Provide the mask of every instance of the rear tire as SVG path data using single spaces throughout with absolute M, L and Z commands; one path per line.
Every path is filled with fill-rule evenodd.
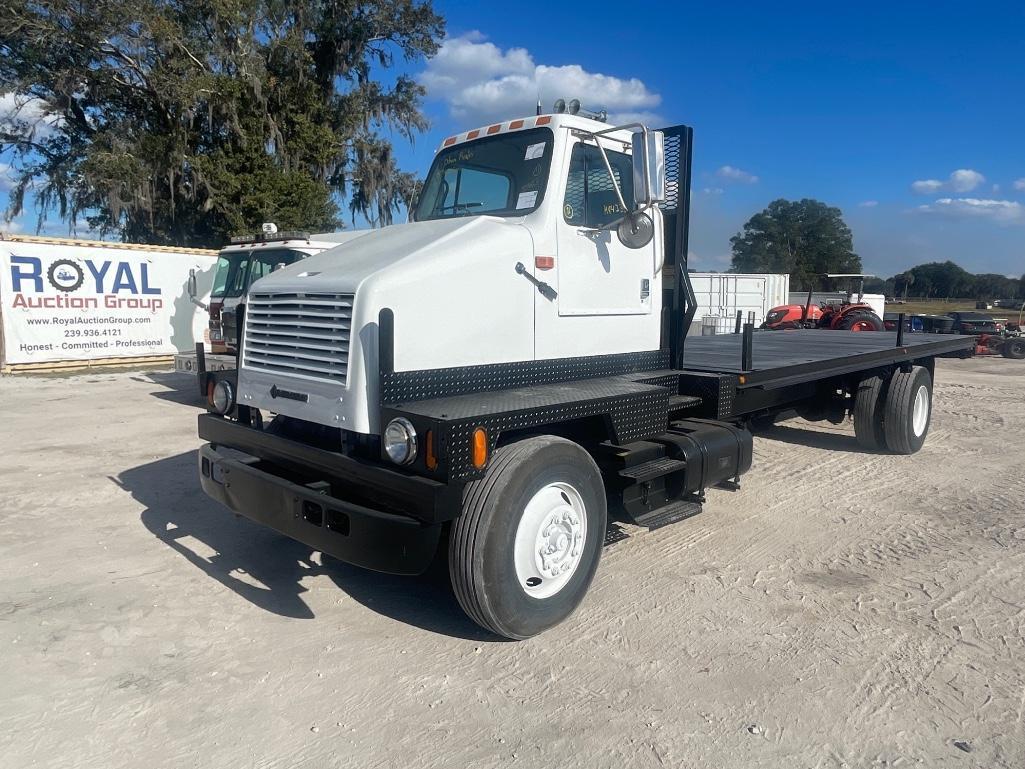
M 873 376 L 860 381 L 855 396 L 855 403 L 853 412 L 855 433 L 858 444 L 867 451 L 881 451 L 887 448 L 883 419 L 886 395 L 885 380 L 880 376 Z
M 1006 341 L 1001 350 L 1001 354 L 1006 358 L 1018 360 L 1025 359 L 1025 338 L 1021 339 L 1010 339 Z
M 887 391 L 883 418 L 886 444 L 890 451 L 897 454 L 911 454 L 917 452 L 925 442 L 931 420 L 933 382 L 928 370 L 916 365 L 910 372 L 897 371 L 893 374 Z
M 462 514 L 452 523 L 449 556 L 449 574 L 456 597 L 466 614 L 480 626 L 502 637 L 519 640 L 533 636 L 565 620 L 582 602 L 598 566 L 607 522 L 606 496 L 600 473 L 591 456 L 575 443 L 555 436 L 539 436 L 501 447 L 493 454 L 484 478 L 469 484 L 464 491 Z
M 874 312 L 863 310 L 861 311 L 853 311 L 844 316 L 840 321 L 837 328 L 842 330 L 859 331 L 884 331 L 884 326 L 883 321 Z

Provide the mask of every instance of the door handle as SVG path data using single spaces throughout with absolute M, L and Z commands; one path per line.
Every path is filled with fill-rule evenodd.
M 522 275 L 537 288 L 538 292 L 547 299 L 554 300 L 558 295 L 556 291 L 548 284 L 535 278 L 534 276 L 527 272 L 525 267 L 522 262 L 517 262 L 515 266 L 516 273 Z

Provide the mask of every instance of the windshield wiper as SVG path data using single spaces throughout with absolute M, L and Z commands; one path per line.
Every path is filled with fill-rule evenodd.
M 469 202 L 465 203 L 457 203 L 447 206 L 441 206 L 438 210 L 442 212 L 449 210 L 453 212 L 464 212 L 468 209 L 474 207 L 483 207 L 484 203 L 482 202 Z

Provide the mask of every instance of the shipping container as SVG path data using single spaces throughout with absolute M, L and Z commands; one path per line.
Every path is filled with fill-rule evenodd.
M 789 290 L 789 274 L 743 274 L 690 272 L 690 278 L 697 300 L 697 311 L 695 317 L 701 321 L 692 327 L 692 333 L 702 333 L 702 329 L 715 328 L 716 333 L 728 333 L 734 331 L 737 312 L 741 311 L 746 323 L 750 313 L 754 313 L 754 322 L 757 327 L 763 322 L 768 311 L 775 306 L 786 304 Z

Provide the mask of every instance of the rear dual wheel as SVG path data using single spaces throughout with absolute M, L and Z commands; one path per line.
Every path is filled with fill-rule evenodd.
M 931 421 L 933 382 L 928 370 L 922 367 L 913 367 L 910 372 L 896 371 L 889 384 L 883 418 L 887 448 L 892 452 L 898 454 L 915 454 L 924 444 Z
M 465 613 L 480 626 L 508 639 L 525 639 L 554 626 L 570 615 L 582 601 L 597 569 L 606 528 L 606 497 L 600 473 L 592 458 L 579 445 L 559 437 L 541 435 L 502 447 L 493 454 L 484 478 L 469 484 L 464 493 L 462 514 L 452 524 L 449 554 L 449 570 L 454 592 Z
M 854 420 L 856 437 L 861 447 L 876 451 L 886 450 L 896 454 L 911 454 L 917 452 L 924 444 L 931 421 L 933 381 L 929 371 L 923 367 L 917 366 L 908 371 L 897 371 L 887 380 L 879 376 L 869 377 L 861 382 L 855 395 Z
M 885 432 L 883 425 L 883 411 L 886 400 L 886 380 L 879 376 L 872 376 L 861 381 L 855 394 L 854 419 L 855 435 L 860 446 L 869 451 L 881 451 L 886 449 Z

